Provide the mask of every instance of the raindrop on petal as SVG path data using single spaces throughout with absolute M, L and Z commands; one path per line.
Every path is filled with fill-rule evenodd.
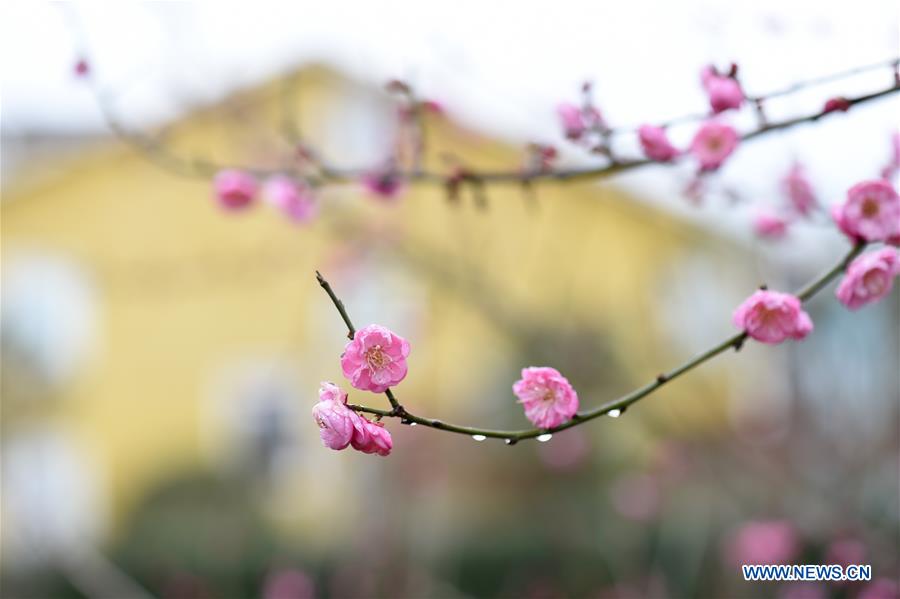
M 552 438 L 552 434 L 548 433 L 547 433 L 540 435 L 537 437 L 537 441 L 542 442 L 546 442 L 550 440 Z
M 476 434 L 471 437 L 474 439 L 474 440 L 480 442 L 480 441 L 484 441 L 486 439 L 486 435 Z

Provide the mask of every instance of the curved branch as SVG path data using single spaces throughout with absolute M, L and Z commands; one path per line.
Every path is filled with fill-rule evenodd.
M 660 374 L 652 381 L 618 398 L 591 409 L 578 413 L 570 420 L 553 428 L 545 429 L 499 430 L 457 425 L 413 414 L 398 402 L 391 389 L 384 391 L 391 405 L 391 411 L 362 405 L 348 404 L 351 409 L 375 415 L 381 418 L 400 418 L 403 424 L 420 425 L 439 430 L 482 438 L 503 438 L 507 444 L 514 444 L 520 440 L 538 438 L 579 425 L 604 415 L 619 416 L 633 404 L 656 391 L 664 385 L 730 349 L 740 350 L 748 336 L 745 331 L 731 336 L 679 366 Z M 861 242 L 854 245 L 848 253 L 834 266 L 797 292 L 797 297 L 806 302 L 820 291 L 843 271 L 852 260 L 862 252 L 866 244 Z M 316 277 L 320 285 L 326 292 L 348 328 L 348 338 L 353 338 L 355 330 L 342 302 L 336 295 L 327 280 L 317 270 Z

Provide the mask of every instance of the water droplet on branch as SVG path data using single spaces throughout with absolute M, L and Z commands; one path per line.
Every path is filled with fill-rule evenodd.
M 622 415 L 622 410 L 618 409 L 613 409 L 608 412 L 608 415 L 613 418 L 617 418 Z
M 480 434 L 476 434 L 472 436 L 473 440 L 480 442 L 485 440 L 487 436 Z
M 549 441 L 552 437 L 552 434 L 548 433 L 544 433 L 546 434 L 542 434 L 537 437 L 537 441 L 541 442 L 545 442 Z

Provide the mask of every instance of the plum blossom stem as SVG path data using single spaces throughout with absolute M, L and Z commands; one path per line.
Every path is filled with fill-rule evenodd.
M 319 271 L 316 271 L 316 277 L 319 284 L 325 291 L 335 306 L 348 329 L 348 338 L 353 341 L 356 330 L 348 314 L 342 301 L 336 295 L 327 280 L 323 277 Z M 398 402 L 391 389 L 386 389 L 385 394 L 393 408 L 390 415 L 398 415 L 406 412 Z M 383 416 L 389 413 L 379 414 Z M 371 412 L 377 414 L 379 412 Z
M 237 168 L 262 178 L 283 174 L 293 169 L 272 169 L 223 164 L 180 156 L 168 148 L 158 137 L 127 128 L 117 117 L 110 97 L 93 77 L 87 81 L 105 121 L 116 136 L 139 151 L 144 157 L 164 169 L 179 175 L 207 180 L 220 171 Z M 529 184 L 537 180 L 570 181 L 606 177 L 659 162 L 642 158 L 615 159 L 601 166 L 539 171 L 505 170 L 483 171 L 467 169 L 465 180 L 469 184 L 508 183 Z M 894 67 L 900 59 L 894 58 L 889 61 L 865 66 L 811 80 L 798 82 L 787 88 L 770 93 L 751 97 L 752 102 L 792 93 L 820 83 L 839 79 L 876 68 Z M 740 137 L 743 142 L 772 132 L 787 129 L 805 123 L 815 122 L 831 114 L 831 110 L 822 109 L 812 113 L 775 122 L 763 122 Z M 365 172 L 357 169 L 344 169 L 325 164 L 320 158 L 316 160 L 318 174 L 304 177 L 309 184 L 319 185 L 356 182 Z M 404 180 L 414 183 L 446 185 L 449 174 L 421 168 L 422 156 L 418 156 L 416 165 L 410 170 L 399 170 L 395 174 Z M 900 90 L 900 83 L 894 81 L 890 86 L 872 93 L 845 99 L 847 108 L 883 97 Z M 666 124 L 698 120 L 709 115 L 689 115 L 670 121 Z M 608 134 L 635 133 L 632 128 L 609 129 Z M 424 136 L 424 127 L 419 127 L 420 133 Z
M 382 418 L 400 418 L 405 424 L 415 424 L 449 432 L 474 436 L 503 439 L 510 445 L 522 440 L 530 439 L 564 430 L 615 411 L 622 413 L 633 404 L 650 395 L 671 381 L 730 349 L 739 350 L 748 337 L 745 331 L 733 335 L 671 370 L 662 373 L 646 384 L 620 397 L 588 410 L 577 413 L 572 419 L 555 427 L 544 429 L 501 430 L 457 425 L 413 414 L 401 406 L 390 389 L 385 392 L 391 402 L 392 410 L 385 410 L 354 404 L 347 404 L 350 409 L 375 415 Z M 820 291 L 843 271 L 851 261 L 863 251 L 867 243 L 860 242 L 855 244 L 837 264 L 811 282 L 796 294 L 805 303 Z M 321 274 L 316 271 L 317 280 L 332 301 L 347 326 L 351 339 L 355 330 L 341 301 Z

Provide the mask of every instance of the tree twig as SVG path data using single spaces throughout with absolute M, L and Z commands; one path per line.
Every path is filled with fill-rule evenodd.
M 458 425 L 431 418 L 419 416 L 406 409 L 398 401 L 390 388 L 384 391 L 393 409 L 387 410 L 356 404 L 347 404 L 351 409 L 385 418 L 400 418 L 404 424 L 419 425 L 444 431 L 472 436 L 478 438 L 493 438 L 504 439 L 507 444 L 514 444 L 521 440 L 539 438 L 576 426 L 604 415 L 619 416 L 633 404 L 650 395 L 671 381 L 730 349 L 739 350 L 748 337 L 745 331 L 731 336 L 675 368 L 657 375 L 652 381 L 616 399 L 576 414 L 571 420 L 552 428 L 544 429 L 500 430 Z M 866 244 L 857 242 L 838 263 L 799 291 L 796 295 L 804 302 L 809 300 L 842 272 L 852 260 L 862 252 Z M 317 271 L 316 276 L 319 283 L 326 292 L 348 328 L 348 336 L 352 339 L 355 331 L 342 302 L 336 295 L 327 280 Z

